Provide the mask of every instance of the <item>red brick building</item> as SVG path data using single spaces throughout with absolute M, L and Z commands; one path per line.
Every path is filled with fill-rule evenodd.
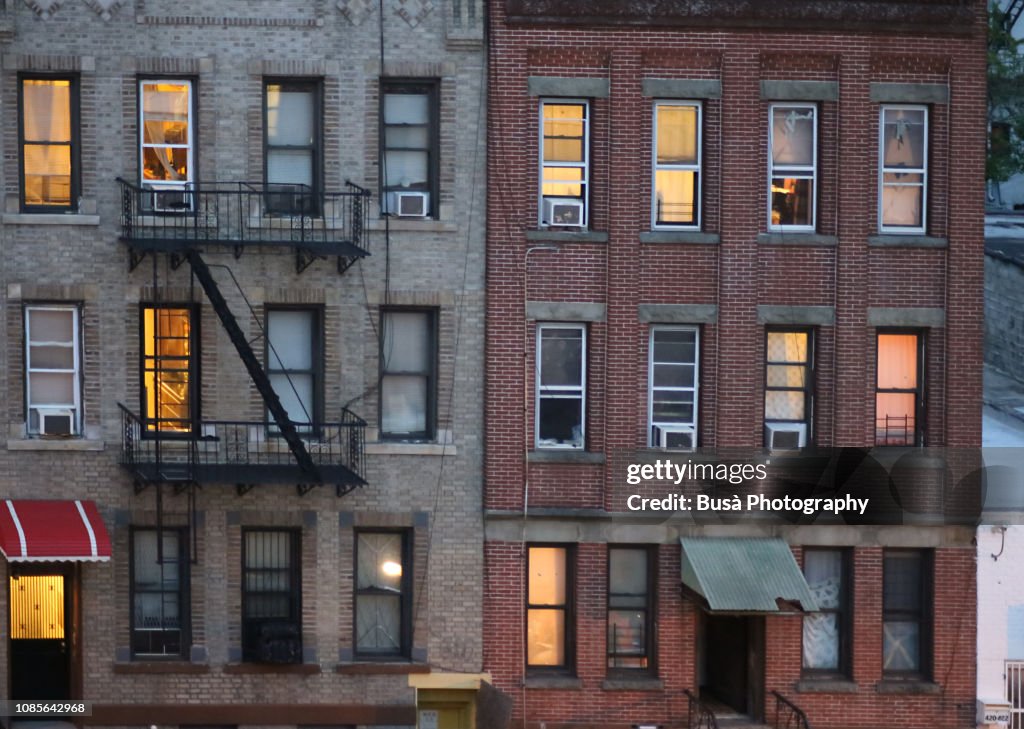
M 970 528 L 943 525 L 841 526 L 828 522 L 693 518 L 687 514 L 631 510 L 628 495 L 666 496 L 671 486 L 626 486 L 626 463 L 724 459 L 722 448 L 868 447 L 883 466 L 920 447 L 972 447 L 980 443 L 983 165 L 985 129 L 985 5 L 982 1 L 742 3 L 491 0 L 488 228 L 488 332 L 484 664 L 514 703 L 512 726 L 533 728 L 683 726 L 711 714 L 771 722 L 799 707 L 816 729 L 961 727 L 974 722 L 975 570 Z

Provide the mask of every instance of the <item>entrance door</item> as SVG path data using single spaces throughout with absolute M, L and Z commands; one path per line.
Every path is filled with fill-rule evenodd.
M 10 633 L 10 674 L 12 699 L 67 699 L 71 697 L 71 599 L 71 580 L 57 570 L 49 574 L 32 569 L 31 573 L 14 571 L 9 579 Z
M 700 644 L 703 655 L 702 694 L 706 693 L 713 702 L 719 702 L 738 713 L 760 720 L 764 718 L 764 618 L 760 616 L 744 617 L 703 614 L 703 637 Z

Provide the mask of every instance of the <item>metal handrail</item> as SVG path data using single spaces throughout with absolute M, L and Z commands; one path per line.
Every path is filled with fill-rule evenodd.
M 688 689 L 684 689 L 688 702 L 687 725 L 687 729 L 718 729 L 718 724 L 717 719 L 713 711 L 701 699 Z
M 773 690 L 771 693 L 775 696 L 776 702 L 774 729 L 812 729 L 805 712 L 794 703 L 777 691 Z M 785 719 L 784 723 L 781 722 Z

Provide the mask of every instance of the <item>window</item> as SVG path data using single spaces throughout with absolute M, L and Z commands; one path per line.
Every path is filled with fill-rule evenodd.
M 654 107 L 654 175 L 652 221 L 653 227 L 699 227 L 701 150 L 701 105 L 696 102 L 657 102 Z
M 381 148 L 382 212 L 402 217 L 436 217 L 438 206 L 438 100 L 436 83 L 407 81 L 382 81 Z
M 770 448 L 798 448 L 806 445 L 809 435 L 812 412 L 812 337 L 810 331 L 777 331 L 769 330 L 766 335 L 766 369 L 764 414 L 766 446 Z
M 80 432 L 81 410 L 81 351 L 79 341 L 79 313 L 77 307 L 32 305 L 25 308 L 26 346 L 26 393 L 28 432 L 32 434 L 72 436 Z
M 653 662 L 653 603 L 652 596 L 654 552 L 646 548 L 609 547 L 608 568 L 608 603 L 607 668 L 612 669 L 651 669 Z
M 408 656 L 411 642 L 411 575 L 407 532 L 385 532 L 359 531 L 356 536 L 356 559 L 357 563 L 355 609 L 355 636 L 356 654 L 363 656 Z
M 434 436 L 436 343 L 435 328 L 436 312 L 427 310 L 386 310 L 382 312 L 383 334 L 381 340 L 380 437 L 398 439 L 428 439 Z
M 298 530 L 243 529 L 242 618 L 243 659 L 247 661 L 275 663 L 301 663 L 301 635 L 300 535 Z
M 880 228 L 881 232 L 924 233 L 926 228 L 928 115 L 926 107 L 914 106 L 886 106 L 881 108 L 880 171 Z
M 805 615 L 803 619 L 803 654 L 802 667 L 805 674 L 835 675 L 848 676 L 850 667 L 850 635 L 852 627 L 850 604 L 850 550 L 838 549 L 804 549 L 804 575 L 820 612 Z
M 815 226 L 817 159 L 817 108 L 812 105 L 793 105 L 773 104 L 770 108 L 770 191 L 769 230 L 798 230 L 813 231 Z
M 931 639 L 930 607 L 931 603 L 931 553 L 919 550 L 893 550 L 884 551 L 883 577 L 884 581 L 883 610 L 883 673 L 888 675 L 920 677 L 929 675 L 930 667 Z
M 79 104 L 77 79 L 66 77 L 19 77 L 19 85 L 21 114 L 19 118 L 21 179 L 21 209 L 26 212 L 72 211 L 77 209 L 79 193 Z
M 152 194 L 144 196 L 144 205 L 155 211 L 177 211 L 191 209 L 193 200 L 184 192 L 195 180 L 192 84 L 189 80 L 141 80 L 140 85 L 140 176 L 143 188 L 153 190 Z
M 584 101 L 549 100 L 541 102 L 540 137 L 541 146 L 540 161 L 540 225 L 553 227 L 586 227 L 589 178 L 589 104 Z
M 572 664 L 572 586 L 569 572 L 571 553 L 568 547 L 546 546 L 532 546 L 528 548 L 527 581 L 527 666 L 532 667 L 569 668 Z
M 134 528 L 131 534 L 132 555 L 131 560 L 131 583 L 133 611 L 131 644 L 133 656 L 141 658 L 166 657 L 181 658 L 188 645 L 188 611 L 189 565 L 186 550 L 187 541 L 182 530 L 171 528 L 166 529 Z
M 266 212 L 283 214 L 316 213 L 321 209 L 320 198 L 322 171 L 322 155 L 320 149 L 320 84 L 314 81 L 267 80 L 264 86 L 264 180 L 267 185 Z
M 536 447 L 541 448 L 568 448 L 583 449 L 585 441 L 586 342 L 586 326 L 574 324 L 540 324 L 537 331 L 536 404 Z
M 193 308 L 185 306 L 162 307 L 144 306 L 142 310 L 142 412 L 149 431 L 174 432 L 190 432 L 198 418 L 197 379 L 194 375 L 197 364 L 196 350 L 197 334 L 193 325 Z
M 321 313 L 318 309 L 295 308 L 268 308 L 266 316 L 268 377 L 291 421 L 296 424 L 316 424 L 322 422 L 322 373 L 323 369 Z M 273 422 L 273 416 L 267 411 L 268 422 Z
M 923 409 L 922 387 L 923 373 L 923 336 L 917 333 L 878 333 L 877 340 L 876 420 L 876 445 L 923 445 L 922 413 Z
M 649 346 L 650 358 L 649 383 L 649 447 L 693 449 L 697 444 L 698 388 L 699 376 L 699 330 L 692 326 L 658 326 L 651 329 Z

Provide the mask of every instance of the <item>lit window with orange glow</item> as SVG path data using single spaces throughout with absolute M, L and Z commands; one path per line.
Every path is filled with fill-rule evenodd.
M 572 618 L 570 614 L 570 601 L 571 589 L 568 571 L 568 549 L 564 547 L 535 546 L 528 548 L 527 567 L 527 664 L 531 667 L 568 668 L 571 663 L 570 641 Z
M 922 388 L 923 337 L 916 333 L 880 333 L 877 338 L 876 431 L 875 445 L 896 445 L 900 446 L 923 445 L 923 437 L 921 412 L 923 407 Z
M 694 228 L 699 227 L 700 178 L 701 156 L 701 105 L 697 102 L 657 102 L 654 108 L 654 172 L 652 222 L 653 227 L 679 227 Z
M 356 653 L 362 656 L 391 656 L 408 655 L 411 641 L 410 578 L 406 563 L 407 540 L 405 532 L 377 532 L 361 531 L 357 534 L 356 553 L 357 565 L 356 576 L 355 635 Z
M 78 196 L 77 134 L 78 92 L 76 78 L 29 78 L 20 78 L 20 157 L 22 177 L 21 193 L 21 208 L 27 212 L 40 212 L 77 209 Z
M 154 191 L 146 200 L 153 210 L 171 211 L 190 208 L 192 203 L 182 193 L 194 179 L 194 164 L 192 83 L 187 80 L 142 80 L 139 87 L 140 137 L 140 177 L 143 188 Z
M 770 169 L 769 230 L 786 230 L 811 231 L 815 230 L 817 158 L 817 107 L 812 105 L 775 104 L 770 107 L 769 154 Z
M 190 432 L 193 428 L 194 406 L 192 369 L 194 364 L 192 314 L 191 309 L 180 307 L 144 307 L 142 311 L 143 393 L 143 413 L 150 431 Z

